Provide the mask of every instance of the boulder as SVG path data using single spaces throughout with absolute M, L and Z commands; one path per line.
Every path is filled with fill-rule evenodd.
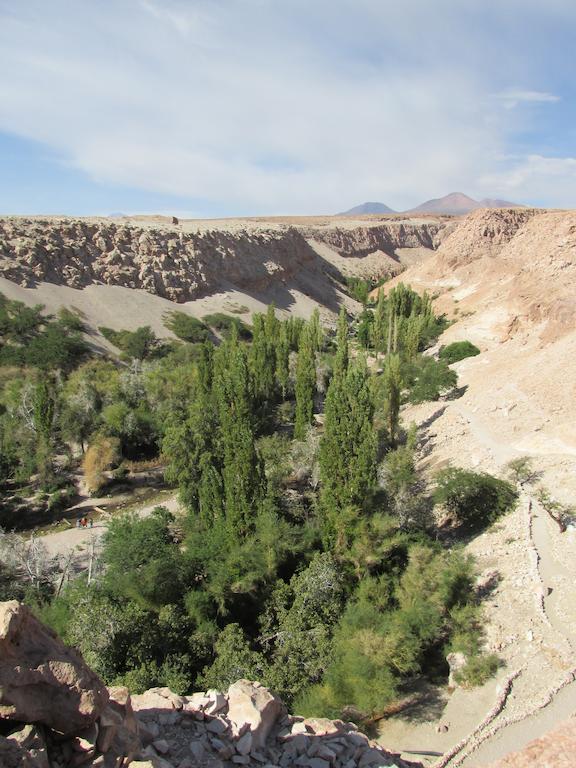
M 456 674 L 466 666 L 467 662 L 467 657 L 462 652 L 453 652 L 455 653 L 450 653 L 446 656 L 446 660 L 449 665 L 449 675 L 448 686 L 451 690 L 457 688 L 459 684 L 456 679 Z
M 281 701 L 273 696 L 268 690 L 258 683 L 245 680 L 241 680 L 229 686 L 228 695 L 228 719 L 232 725 L 232 733 L 235 738 L 242 735 L 248 730 L 252 731 L 253 747 L 257 749 L 263 747 L 272 728 L 279 716 L 284 713 Z
M 12 733 L 3 741 L 8 742 L 7 747 L 7 753 L 5 754 L 0 744 L 0 766 L 10 766 L 10 755 L 20 757 L 23 766 L 34 766 L 34 768 L 50 768 L 46 743 L 42 730 L 38 727 L 34 725 L 26 725 L 18 731 Z M 20 766 L 20 761 L 14 764 Z
M 84 662 L 79 652 L 64 645 L 54 632 L 39 622 L 27 607 L 15 601 L 0 603 L 0 717 L 30 723 L 40 723 L 62 733 L 74 733 L 91 725 L 98 717 L 108 702 L 108 693 L 102 681 Z
M 131 696 L 131 705 L 134 712 L 140 712 L 144 710 L 182 710 L 188 702 L 185 698 L 174 693 L 168 688 L 152 688 L 140 695 Z
M 0 765 L 3 768 L 46 768 L 42 763 L 39 764 L 21 745 L 14 741 L 0 736 Z

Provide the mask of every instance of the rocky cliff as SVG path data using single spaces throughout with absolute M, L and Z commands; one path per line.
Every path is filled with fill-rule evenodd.
M 383 258 L 371 270 L 384 274 L 398 271 L 399 265 L 395 252 L 398 248 L 434 248 L 445 222 L 435 219 L 417 222 L 394 220 L 356 225 L 352 222 L 341 226 L 337 222 L 316 226 L 244 221 L 198 226 L 185 221 L 182 225 L 130 220 L 28 218 L 13 217 L 0 219 L 0 275 L 21 286 L 32 287 L 40 281 L 79 289 L 96 283 L 140 289 L 176 302 L 193 300 L 232 286 L 242 291 L 258 292 L 275 283 L 288 284 L 305 274 L 309 283 L 322 275 L 335 274 L 337 257 L 362 257 L 379 251 Z M 320 255 L 313 243 L 329 246 Z

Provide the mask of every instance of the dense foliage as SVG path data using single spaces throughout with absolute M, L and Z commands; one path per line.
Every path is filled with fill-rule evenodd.
M 81 457 L 86 483 L 93 492 L 102 492 L 128 460 L 160 458 L 166 463 L 166 479 L 177 487 L 186 515 L 175 518 L 160 506 L 149 517 L 118 516 L 108 525 L 99 578 L 74 580 L 55 597 L 35 588 L 32 599 L 41 615 L 75 646 L 108 683 L 124 683 L 136 691 L 162 684 L 181 692 L 200 687 L 224 687 L 240 677 L 257 677 L 287 700 L 315 714 L 341 714 L 344 709 L 360 718 L 374 714 L 399 695 L 408 679 L 419 674 L 446 675 L 445 653 L 458 648 L 467 652 L 476 678 L 484 667 L 472 562 L 437 543 L 430 517 L 431 500 L 416 469 L 414 430 L 404 431 L 399 417 L 402 402 L 437 398 L 457 381 L 445 363 L 420 355 L 445 326 L 434 314 L 430 300 L 401 285 L 379 301 L 364 344 L 359 331 L 366 313 L 352 329 L 343 309 L 335 333 L 324 332 L 317 311 L 308 321 L 277 318 L 273 305 L 265 315 L 255 314 L 251 331 L 236 318 L 220 315 L 206 316 L 203 325 L 183 313 L 173 313 L 167 322 L 181 341 L 162 347 L 149 328 L 105 333 L 122 352 L 122 361 L 94 357 L 41 375 L 24 367 L 2 379 L 0 423 L 4 481 L 30 481 L 51 489 L 59 472 L 54 455 L 66 454 L 71 466 Z M 465 474 L 440 479 L 436 499 L 460 518 L 491 520 L 511 502 L 501 481 L 483 475 L 480 486 Z M 40 333 L 48 321 L 17 307 L 19 334 Z M 370 370 L 361 346 L 386 353 L 380 373 Z M 0 590 L 9 582 L 25 594 L 13 573 L 0 570 Z
M 446 363 L 451 364 L 472 356 L 476 356 L 480 354 L 480 350 L 475 345 L 468 341 L 458 341 L 442 347 L 439 353 L 439 358 L 446 361 Z

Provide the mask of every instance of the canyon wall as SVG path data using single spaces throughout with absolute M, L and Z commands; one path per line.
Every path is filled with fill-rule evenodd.
M 11 217 L 0 219 L 0 275 L 21 286 L 30 287 L 42 282 L 79 288 L 95 284 L 113 285 L 143 290 L 179 303 L 194 300 L 231 286 L 242 291 L 258 292 L 275 283 L 289 284 L 293 279 L 305 273 L 310 279 L 322 275 L 337 276 L 339 257 L 363 257 L 378 251 L 382 258 L 372 265 L 372 270 L 389 275 L 401 269 L 395 251 L 399 248 L 433 248 L 445 223 L 435 219 L 425 222 L 396 221 L 350 225 L 296 226 L 262 222 L 239 221 L 194 228 L 186 221 L 181 225 L 156 224 L 143 221 L 114 221 L 103 219 L 71 219 Z M 320 253 L 315 243 L 327 246 Z

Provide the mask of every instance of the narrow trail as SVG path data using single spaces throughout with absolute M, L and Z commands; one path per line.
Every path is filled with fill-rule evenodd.
M 440 759 L 433 768 L 470 768 L 482 765 L 524 745 L 576 711 L 576 663 L 574 655 L 576 640 L 573 619 L 567 613 L 561 590 L 553 588 L 550 584 L 558 584 L 570 589 L 573 577 L 555 555 L 553 536 L 563 536 L 553 528 L 544 510 L 530 495 L 522 491 L 519 502 L 523 508 L 525 523 L 526 549 L 531 568 L 536 614 L 540 621 L 541 654 L 556 654 L 558 665 L 563 667 L 563 673 L 555 680 L 550 679 L 550 687 L 534 700 L 524 701 L 521 692 L 516 695 L 516 687 L 522 683 L 522 677 L 534 674 L 532 658 L 516 670 L 499 686 L 500 692 L 495 706 L 479 725 Z
M 88 568 L 90 558 L 100 553 L 102 545 L 102 538 L 108 527 L 109 519 L 103 517 L 94 523 L 92 528 L 80 528 L 72 527 L 66 530 L 47 534 L 38 537 L 50 557 L 57 557 L 64 561 L 70 560 L 70 566 L 73 571 L 79 572 Z M 154 508 L 160 505 L 166 507 L 169 511 L 174 512 L 178 509 L 179 503 L 175 493 L 173 496 L 134 508 L 134 512 L 141 517 L 149 516 Z

